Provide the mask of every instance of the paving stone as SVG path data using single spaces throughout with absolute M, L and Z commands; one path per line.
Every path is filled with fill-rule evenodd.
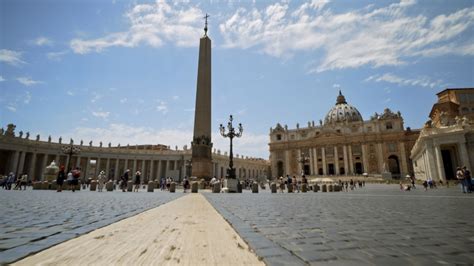
M 2 214 L 0 218 L 0 264 L 11 262 L 28 255 L 91 231 L 155 207 L 182 196 L 182 192 L 174 194 L 164 192 L 158 193 L 131 193 L 114 192 L 102 193 L 85 190 L 73 193 L 66 191 L 59 193 L 52 191 L 12 191 L 0 190 L 0 200 L 2 208 Z
M 268 191 L 263 191 L 257 195 L 248 191 L 228 197 L 220 194 L 204 194 L 210 203 L 226 218 L 243 238 L 255 238 L 254 234 L 259 234 L 279 246 L 301 262 L 300 255 L 307 261 L 311 259 L 322 259 L 315 264 L 330 265 L 399 265 L 430 262 L 434 264 L 445 263 L 449 264 L 458 263 L 462 264 L 472 259 L 471 254 L 474 247 L 474 227 L 467 222 L 474 220 L 474 214 L 471 210 L 474 203 L 474 196 L 460 194 L 458 189 L 418 190 L 407 192 L 401 191 L 394 185 L 368 185 L 364 188 L 342 193 L 314 193 L 272 194 Z M 277 253 L 282 252 L 269 248 L 267 253 L 261 253 L 266 263 L 269 258 L 276 264 Z M 427 257 L 427 261 L 420 258 Z

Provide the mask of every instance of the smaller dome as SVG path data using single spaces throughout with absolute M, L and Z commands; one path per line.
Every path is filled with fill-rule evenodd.
M 343 122 L 350 122 L 363 121 L 362 117 L 359 111 L 354 107 L 346 102 L 345 98 L 339 90 L 339 96 L 338 94 L 336 105 L 330 109 L 325 118 L 325 124 L 329 124 Z

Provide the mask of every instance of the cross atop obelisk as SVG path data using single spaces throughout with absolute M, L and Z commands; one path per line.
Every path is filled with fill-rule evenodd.
M 203 17 L 205 20 L 205 25 L 204 29 L 205 33 L 204 36 L 207 36 L 208 26 L 208 19 L 210 16 L 206 13 L 207 14 Z

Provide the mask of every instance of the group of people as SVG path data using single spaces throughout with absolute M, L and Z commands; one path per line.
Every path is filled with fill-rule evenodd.
M 468 170 L 466 166 L 462 167 L 458 167 L 456 173 L 456 177 L 458 180 L 460 184 L 462 193 L 471 193 L 473 189 L 471 174 L 469 168 Z
M 13 172 L 10 172 L 9 175 L 1 178 L 0 181 L 1 186 L 6 190 L 22 190 L 22 187 L 24 188 L 23 190 L 26 190 L 26 187 L 28 183 L 28 175 L 24 172 L 18 179 Z
M 290 177 L 288 174 L 284 180 L 283 176 L 280 176 L 279 181 L 279 189 L 282 194 L 286 186 L 293 186 L 294 190 L 299 193 L 301 190 L 302 183 L 303 184 L 308 184 L 308 181 L 305 175 L 302 175 L 301 179 L 297 179 L 296 176 Z
M 81 171 L 79 167 L 77 167 L 74 169 L 69 170 L 66 175 L 65 167 L 62 165 L 57 175 L 56 184 L 57 182 L 57 192 L 62 192 L 64 181 L 66 181 L 69 188 L 72 192 L 75 192 L 79 185 L 79 180 L 81 176 Z

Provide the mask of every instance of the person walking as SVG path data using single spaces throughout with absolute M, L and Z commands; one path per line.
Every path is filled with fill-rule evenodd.
M 72 171 L 69 171 L 67 175 L 67 183 L 69 187 L 70 190 L 74 189 L 73 188 L 73 176 Z
M 19 189 L 22 190 L 21 188 L 23 185 L 25 191 L 26 189 L 28 178 L 28 176 L 26 172 L 22 174 L 21 177 L 20 181 L 20 185 Z
M 463 168 L 464 177 L 464 181 L 467 193 L 471 193 L 472 192 L 471 187 L 472 183 L 471 178 L 471 174 L 469 169 L 465 166 Z
M 57 184 L 57 192 L 62 192 L 62 188 L 64 181 L 66 178 L 65 167 L 63 165 L 60 167 L 60 171 L 58 173 L 56 182 Z
M 120 186 L 123 192 L 126 192 L 126 190 L 129 178 L 129 174 L 130 170 L 128 168 L 123 175 L 121 177 L 121 182 Z
M 102 170 L 99 174 L 97 179 L 98 181 L 98 192 L 102 192 L 104 186 L 107 181 L 107 177 L 105 173 L 106 172 Z
M 77 168 L 73 170 L 72 173 L 73 180 L 72 181 L 73 186 L 72 187 L 72 192 L 75 192 L 75 190 L 79 185 L 79 179 L 81 175 L 81 172 L 79 167 L 75 167 Z
M 183 180 L 183 189 L 184 189 L 183 193 L 186 193 L 187 188 L 188 190 L 189 185 L 189 181 L 187 176 L 185 176 Z
M 139 171 L 137 171 L 135 175 L 134 186 L 135 184 L 134 191 L 134 192 L 138 192 L 141 180 L 141 172 Z
M 461 189 L 462 193 L 466 193 L 466 186 L 464 174 L 463 170 L 459 167 L 458 166 L 456 173 L 456 177 L 458 180 L 461 186 Z

